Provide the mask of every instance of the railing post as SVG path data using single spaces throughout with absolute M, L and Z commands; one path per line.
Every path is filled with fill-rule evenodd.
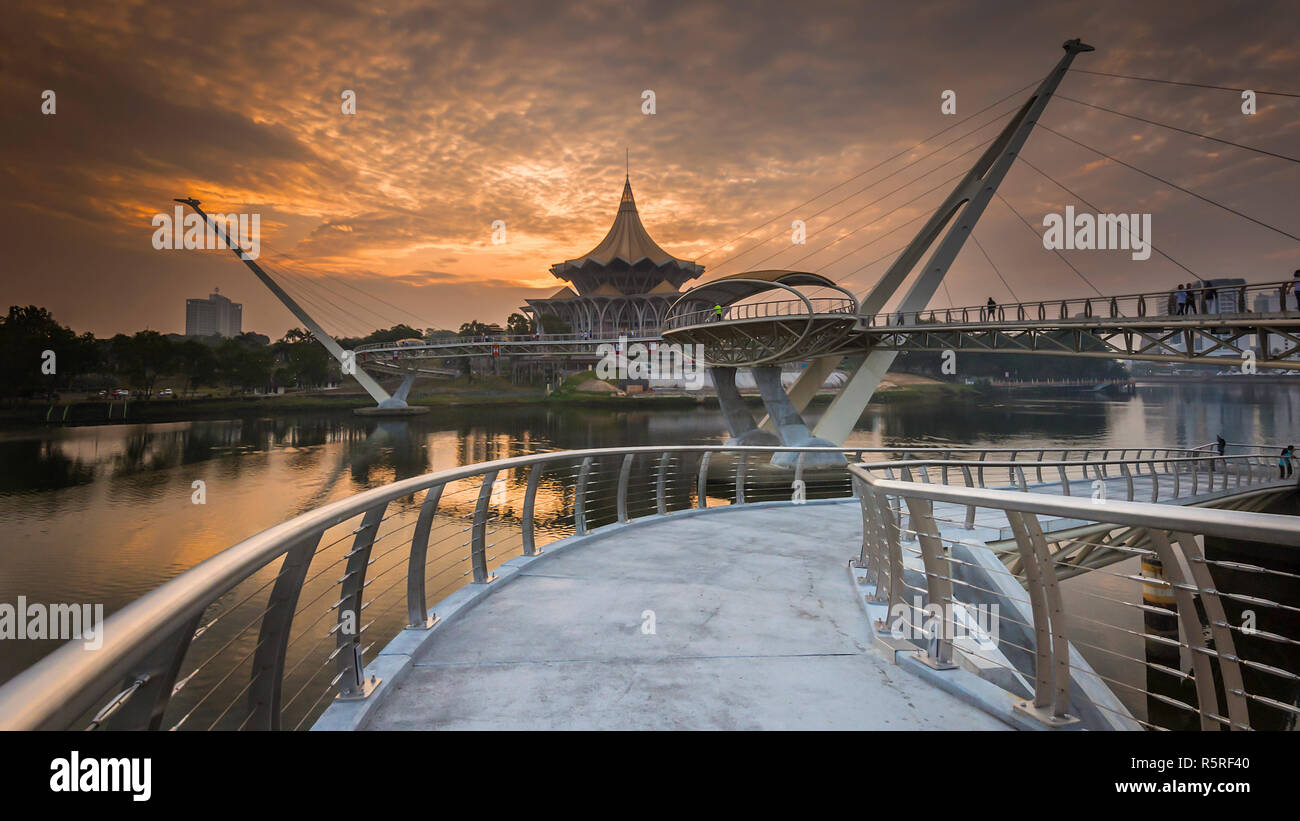
M 1070 496 L 1071 492 L 1070 483 L 1065 465 L 1059 464 L 1057 467 L 1062 486 L 1063 492 L 1065 496 Z
M 1036 517 L 1032 514 L 1006 509 L 1006 517 L 1016 539 L 1026 577 L 1026 589 L 1030 598 L 1035 634 L 1035 694 L 1033 699 L 1016 703 L 1014 708 L 1050 726 L 1063 726 L 1075 723 L 1079 720 L 1068 715 L 1070 679 L 1068 644 L 1065 637 L 1065 618 L 1058 583 L 1048 550 Z
M 304 580 L 323 534 L 322 529 L 302 538 L 287 551 L 281 564 L 262 619 L 252 664 L 249 689 L 249 720 L 243 727 L 252 730 L 281 730 L 282 688 L 286 654 L 293 617 Z
M 107 730 L 159 730 L 169 700 L 173 695 L 177 677 L 202 615 L 201 610 L 178 628 L 122 679 L 123 699 L 114 701 L 94 717 L 94 726 Z
M 583 459 L 579 471 L 575 488 L 574 509 L 574 536 L 580 536 L 587 534 L 587 524 L 585 510 L 585 496 L 586 486 L 593 462 L 592 457 L 588 456 Z
M 620 471 L 617 489 L 617 497 L 616 501 L 618 522 L 623 523 L 628 522 L 627 493 L 631 469 L 635 454 L 629 453 L 624 456 Z
M 660 456 L 657 472 L 656 485 L 656 511 L 658 515 L 666 515 L 667 511 L 666 494 L 666 469 L 670 456 L 670 452 L 663 452 Z
M 337 698 L 344 701 L 366 699 L 381 682 L 375 676 L 365 680 L 362 654 L 361 635 L 369 625 L 362 625 L 363 598 L 366 572 L 370 563 L 369 556 L 388 503 L 381 503 L 367 510 L 355 535 L 351 551 L 347 555 L 347 562 L 342 583 L 341 597 L 335 607 L 337 611 L 337 622 L 333 630 L 336 636 L 336 649 L 334 654 L 340 671 L 336 679 L 339 690 Z
M 930 614 L 930 607 L 937 604 L 940 610 L 938 636 L 929 637 L 928 649 L 917 659 L 935 669 L 955 669 L 956 665 L 952 663 L 952 639 L 955 634 L 954 613 L 950 569 L 940 536 L 932 515 L 933 509 L 931 500 L 909 497 L 905 497 L 911 528 L 916 532 L 920 544 L 926 578 L 927 605 L 926 610 Z
M 735 491 L 733 504 L 739 505 L 745 503 L 745 478 L 746 452 L 740 452 L 736 463 L 735 478 Z
M 1174 532 L 1173 536 L 1181 547 L 1188 562 L 1188 566 L 1202 602 L 1213 637 L 1229 713 L 1233 729 L 1250 729 L 1249 715 L 1245 697 L 1244 684 L 1233 637 L 1215 584 L 1194 534 L 1186 532 Z
M 970 530 L 974 528 L 976 513 L 976 505 L 972 504 L 967 506 L 965 521 L 964 525 L 965 529 Z M 961 468 L 966 487 L 973 487 L 973 481 L 970 469 L 967 465 L 963 464 Z
M 440 483 L 429 488 L 421 507 L 412 537 L 410 553 L 408 558 L 407 589 L 408 628 L 427 629 L 433 626 L 438 620 L 436 616 L 429 616 L 426 596 L 425 579 L 428 545 L 431 529 L 445 484 Z
M 887 552 L 887 559 L 877 568 L 878 578 L 884 577 L 888 585 L 888 609 L 890 613 L 895 612 L 895 607 L 904 606 L 904 573 L 900 541 L 899 540 L 900 531 L 891 503 L 884 494 L 876 494 L 877 511 L 881 527 L 885 534 L 884 547 Z
M 705 451 L 702 455 L 697 478 L 697 508 L 702 509 L 707 508 L 707 475 L 711 452 Z
M 471 562 L 473 573 L 473 584 L 488 584 L 496 577 L 488 574 L 486 552 L 487 521 L 493 487 L 499 471 L 493 470 L 485 473 L 480 489 L 473 518 L 471 537 Z
M 1134 482 L 1127 462 L 1121 462 L 1121 471 L 1126 481 L 1127 493 L 1127 501 L 1134 501 Z
M 536 463 L 530 469 L 521 514 L 522 545 L 523 555 L 528 556 L 536 555 L 541 552 L 536 548 L 535 535 L 535 502 L 541 476 L 545 467 L 545 463 Z

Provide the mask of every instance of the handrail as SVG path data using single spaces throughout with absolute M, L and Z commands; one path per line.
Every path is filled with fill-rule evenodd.
M 870 448 L 690 445 L 551 451 L 469 465 L 402 480 L 331 503 L 264 530 L 207 559 L 115 612 L 103 625 L 104 644 L 93 653 L 84 652 L 78 641 L 63 645 L 0 687 L 0 729 L 64 728 L 104 698 L 119 682 L 143 679 L 149 683 L 125 697 L 134 709 L 118 709 L 104 725 L 107 729 L 158 729 L 190 642 L 204 631 L 196 625 L 208 606 L 278 558 L 289 554 L 280 570 L 264 630 L 275 612 L 274 635 L 261 636 L 257 646 L 279 648 L 269 668 L 283 672 L 285 639 L 306 568 L 325 530 L 365 515 L 348 558 L 338 610 L 341 628 L 345 600 L 354 606 L 353 617 L 360 619 L 366 567 L 386 505 L 427 489 L 434 501 L 422 511 L 417 533 L 428 539 L 428 520 L 439 501 L 433 493 L 457 481 L 482 477 L 474 518 L 471 554 L 477 583 L 486 581 L 486 510 L 494 480 L 502 471 L 580 460 L 586 464 L 602 456 L 621 455 L 625 458 L 644 454 L 822 452 L 859 455 Z M 346 680 L 362 671 L 360 633 L 348 638 L 336 627 L 342 696 L 365 696 L 364 682 Z M 259 685 L 276 704 L 258 706 L 258 727 L 279 728 L 279 680 Z M 585 532 L 587 525 L 581 495 L 575 501 L 575 532 Z M 532 545 L 534 520 L 522 520 L 524 545 Z M 530 516 L 538 484 L 530 481 L 524 508 Z M 408 602 L 409 613 L 425 612 L 428 602 Z M 422 598 L 425 585 L 409 583 L 405 589 Z M 423 555 L 424 546 L 413 542 L 411 555 Z M 290 610 L 286 619 L 282 606 L 286 599 Z M 743 503 L 743 488 L 735 496 Z M 413 566 L 407 574 L 424 571 Z
M 1250 729 L 1270 720 L 1286 727 L 1300 716 L 1300 705 L 1278 701 L 1276 681 L 1293 691 L 1300 677 L 1265 658 L 1246 657 L 1238 651 L 1237 634 L 1295 647 L 1297 639 L 1228 622 L 1225 600 L 1257 609 L 1291 609 L 1250 589 L 1226 590 L 1230 580 L 1211 576 L 1211 566 L 1223 566 L 1235 572 L 1290 579 L 1291 574 L 1252 564 L 1209 559 L 1196 537 L 1217 537 L 1300 548 L 1300 517 L 1158 503 L 1158 456 L 1144 458 L 1144 448 L 1135 459 L 1043 462 L 1060 470 L 1066 496 L 1034 491 L 1027 486 L 1018 462 L 981 463 L 981 469 L 1010 468 L 1020 489 L 976 487 L 966 463 L 960 461 L 967 486 L 955 486 L 929 480 L 930 469 L 945 462 L 923 460 L 849 465 L 862 509 L 863 545 L 856 565 L 874 588 L 867 600 L 888 606 L 891 620 L 920 608 L 906 603 L 905 591 L 920 591 L 943 618 L 943 627 L 920 656 L 937 670 L 952 666 L 957 652 L 975 652 L 981 660 L 1033 678 L 1032 696 L 1013 703 L 1018 713 L 1049 728 L 1079 724 L 1079 710 L 1090 711 L 1096 726 L 1111 725 L 1112 717 L 1124 715 L 1095 672 L 1072 673 L 1071 641 L 1167 673 L 1177 673 L 1177 653 L 1185 649 L 1192 662 L 1195 699 L 1115 682 L 1196 719 L 1203 730 Z M 1124 558 L 1142 557 L 1142 576 L 1128 571 L 1110 574 L 1106 595 L 1091 597 L 1131 606 L 1109 590 L 1115 584 L 1141 585 L 1146 628 L 1142 634 L 1093 617 L 1069 614 L 1059 586 L 1060 576 L 1103 567 L 1089 556 L 1099 549 Z M 953 641 L 954 612 L 988 600 L 989 593 L 1004 606 L 1001 622 L 1016 634 L 1009 652 L 960 649 Z M 1130 498 L 1124 501 L 1069 496 L 1065 467 L 1078 466 L 1104 482 L 1107 465 L 1119 464 Z M 1249 485 L 1262 455 L 1172 457 L 1176 497 L 1179 465 L 1191 463 L 1194 483 L 1202 465 L 1243 468 Z M 901 542 L 919 540 L 924 573 L 906 581 Z M 988 553 L 1020 575 L 1027 601 L 980 557 Z M 1153 477 L 1152 502 L 1133 501 L 1133 479 L 1139 474 Z M 1144 635 L 1146 652 L 1141 658 L 1125 654 L 1126 638 Z M 986 533 L 973 540 L 958 534 L 975 529 L 978 509 L 988 511 L 980 523 Z M 1063 524 L 1050 532 L 1039 522 L 1039 516 L 1057 517 Z M 1216 681 L 1221 681 L 1227 715 L 1222 715 Z M 955 505 L 967 515 L 941 511 L 935 505 Z M 1276 487 L 1271 467 L 1259 475 Z M 1148 465 L 1146 475 L 1128 470 L 1132 465 Z M 1144 725 L 1167 719 L 1150 714 Z M 1072 638 L 1077 618 L 1085 623 Z M 1244 487 L 1239 469 L 1235 488 Z
M 1103 316 L 1110 318 L 1148 319 L 1154 316 L 1191 320 L 1212 316 L 1220 319 L 1240 316 L 1257 317 L 1247 304 L 1248 294 L 1279 295 L 1278 313 L 1294 314 L 1300 312 L 1300 306 L 1287 308 L 1288 297 L 1297 287 L 1294 279 L 1276 282 L 1239 284 L 1185 289 L 1194 301 L 1193 307 L 1184 312 L 1179 310 L 1176 301 L 1169 307 L 1177 289 L 1128 294 L 1018 302 L 1001 304 L 922 309 L 917 311 L 887 311 L 859 316 L 859 327 L 880 328 L 934 324 L 1003 324 L 1019 322 L 1034 323 L 1071 319 L 1095 321 Z M 1220 310 L 1231 301 L 1232 311 Z M 1158 309 L 1152 311 L 1149 300 L 1154 300 Z M 1215 310 L 1206 312 L 1210 303 Z
M 779 317 L 804 317 L 831 314 L 855 314 L 857 310 L 856 300 L 840 297 L 810 297 L 803 299 L 790 299 L 743 303 L 721 306 L 722 312 L 709 308 L 679 313 L 669 312 L 663 323 L 663 330 L 671 330 L 693 325 L 718 322 Z
M 346 540 L 342 578 L 324 577 L 324 596 L 336 584 L 338 601 L 325 612 L 338 622 L 327 634 L 335 650 L 324 660 L 337 665 L 337 698 L 365 699 L 374 686 L 364 678 L 363 625 L 351 631 L 344 627 L 390 588 L 405 596 L 403 619 L 411 629 L 427 629 L 435 622 L 424 580 L 435 516 L 451 529 L 452 548 L 468 566 L 461 578 L 472 572 L 474 585 L 492 583 L 490 562 L 501 554 L 493 535 L 502 525 L 491 511 L 498 486 L 513 470 L 530 469 L 518 524 L 522 555 L 534 555 L 539 548 L 535 502 L 544 484 L 542 471 L 563 464 L 578 472 L 559 476 L 560 514 L 575 535 L 594 527 L 707 506 L 708 458 L 716 453 L 740 456 L 726 483 L 734 505 L 763 501 L 759 493 L 747 491 L 744 456 L 782 453 L 837 454 L 860 461 L 864 455 L 942 455 L 935 465 L 952 466 L 968 475 L 973 464 L 981 472 L 1036 463 L 1015 458 L 1025 449 L 936 446 L 830 447 L 746 446 L 711 444 L 550 451 L 472 464 L 397 481 L 314 509 L 256 534 L 196 565 L 114 613 L 101 627 L 104 642 L 95 652 L 85 652 L 78 641 L 63 645 L 0 687 L 0 729 L 70 728 L 78 718 L 105 704 L 94 724 L 109 729 L 159 729 L 169 704 L 216 654 L 182 677 L 192 644 L 228 612 L 199 625 L 209 607 L 263 570 L 273 574 L 263 587 L 274 584 L 265 609 L 221 650 L 250 629 L 259 630 L 248 683 L 235 699 L 248 698 L 248 714 L 239 727 L 279 729 L 282 714 L 281 691 L 286 671 L 286 651 L 303 589 L 313 562 L 329 529 L 362 520 L 333 545 Z M 409 559 L 367 577 L 368 567 L 396 548 L 384 548 L 391 536 L 407 539 L 405 527 L 382 532 L 387 510 L 427 489 L 422 503 L 391 514 L 412 514 Z M 1148 461 L 1222 462 L 1223 457 L 1187 456 L 1188 448 L 1143 449 Z M 667 467 L 672 455 L 699 454 L 699 469 L 682 463 L 671 476 Z M 368 586 L 394 568 L 407 573 L 377 593 Z M 639 457 L 648 472 L 633 491 L 630 470 Z M 837 484 L 825 486 L 826 494 L 849 496 L 853 488 Z M 1064 448 L 1062 454 L 1083 451 L 1087 466 L 1104 464 L 1086 457 L 1096 449 Z M 822 483 L 847 479 L 841 468 L 822 475 Z M 615 505 L 603 511 L 597 508 L 609 491 Z M 812 468 L 801 464 L 800 475 L 807 479 Z M 468 482 L 469 486 L 450 492 L 451 484 Z M 451 497 L 467 492 L 461 503 Z M 678 500 L 670 511 L 669 495 Z M 1006 453 L 1011 459 L 988 459 Z

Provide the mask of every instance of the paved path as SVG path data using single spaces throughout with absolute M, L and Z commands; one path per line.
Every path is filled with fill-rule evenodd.
M 845 564 L 859 550 L 861 527 L 857 504 L 725 509 L 615 531 L 534 563 L 462 617 L 439 629 L 416 656 L 410 673 L 378 707 L 368 729 L 1005 729 L 1003 723 L 885 661 L 870 649 L 870 629 L 850 583 Z M 653 611 L 655 634 L 645 635 L 646 611 Z

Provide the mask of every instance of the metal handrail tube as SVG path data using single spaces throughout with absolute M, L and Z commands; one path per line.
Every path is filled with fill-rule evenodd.
M 859 465 L 850 465 L 848 470 L 864 478 L 878 491 L 903 497 L 916 497 L 966 506 L 993 507 L 1021 512 L 1141 527 L 1171 528 L 1213 536 L 1294 546 L 1300 546 L 1300 522 L 1293 516 L 1140 502 L 1110 501 L 1095 505 L 1091 500 L 996 489 L 913 483 L 876 477 Z
M 167 669 L 178 667 L 200 616 L 211 603 L 306 539 L 413 493 L 497 471 L 614 454 L 677 452 L 771 453 L 796 451 L 848 453 L 871 450 L 863 448 L 697 445 L 554 451 L 475 464 L 406 479 L 333 502 L 262 531 L 209 558 L 123 607 L 104 622 L 105 643 L 94 653 L 87 653 L 74 641 L 60 647 L 0 687 L 0 729 L 64 728 L 107 695 L 140 678 L 135 672 L 145 667 L 158 672 L 129 699 L 134 701 L 163 681 Z M 168 649 L 177 636 L 173 665 L 150 659 L 161 649 Z M 359 568 L 351 567 L 344 578 L 364 582 Z M 117 715 L 135 714 L 130 701 Z M 164 707 L 170 692 L 158 695 Z M 150 707 L 150 716 L 161 712 Z

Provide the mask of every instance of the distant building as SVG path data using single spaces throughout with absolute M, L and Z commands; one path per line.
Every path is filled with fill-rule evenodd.
M 186 299 L 186 336 L 211 336 L 236 337 L 242 332 L 242 304 L 233 302 L 220 294 L 218 288 L 206 299 Z
M 605 238 L 593 249 L 580 257 L 555 264 L 550 269 L 554 277 L 572 283 L 544 299 L 530 299 L 522 310 L 533 315 L 542 332 L 555 332 L 545 326 L 547 316 L 556 316 L 575 333 L 601 337 L 615 336 L 624 332 L 636 335 L 658 333 L 668 308 L 680 295 L 679 288 L 684 282 L 702 275 L 704 266 L 672 256 L 657 245 L 642 224 L 633 198 L 630 182 L 626 180 L 619 208 L 613 224 Z

